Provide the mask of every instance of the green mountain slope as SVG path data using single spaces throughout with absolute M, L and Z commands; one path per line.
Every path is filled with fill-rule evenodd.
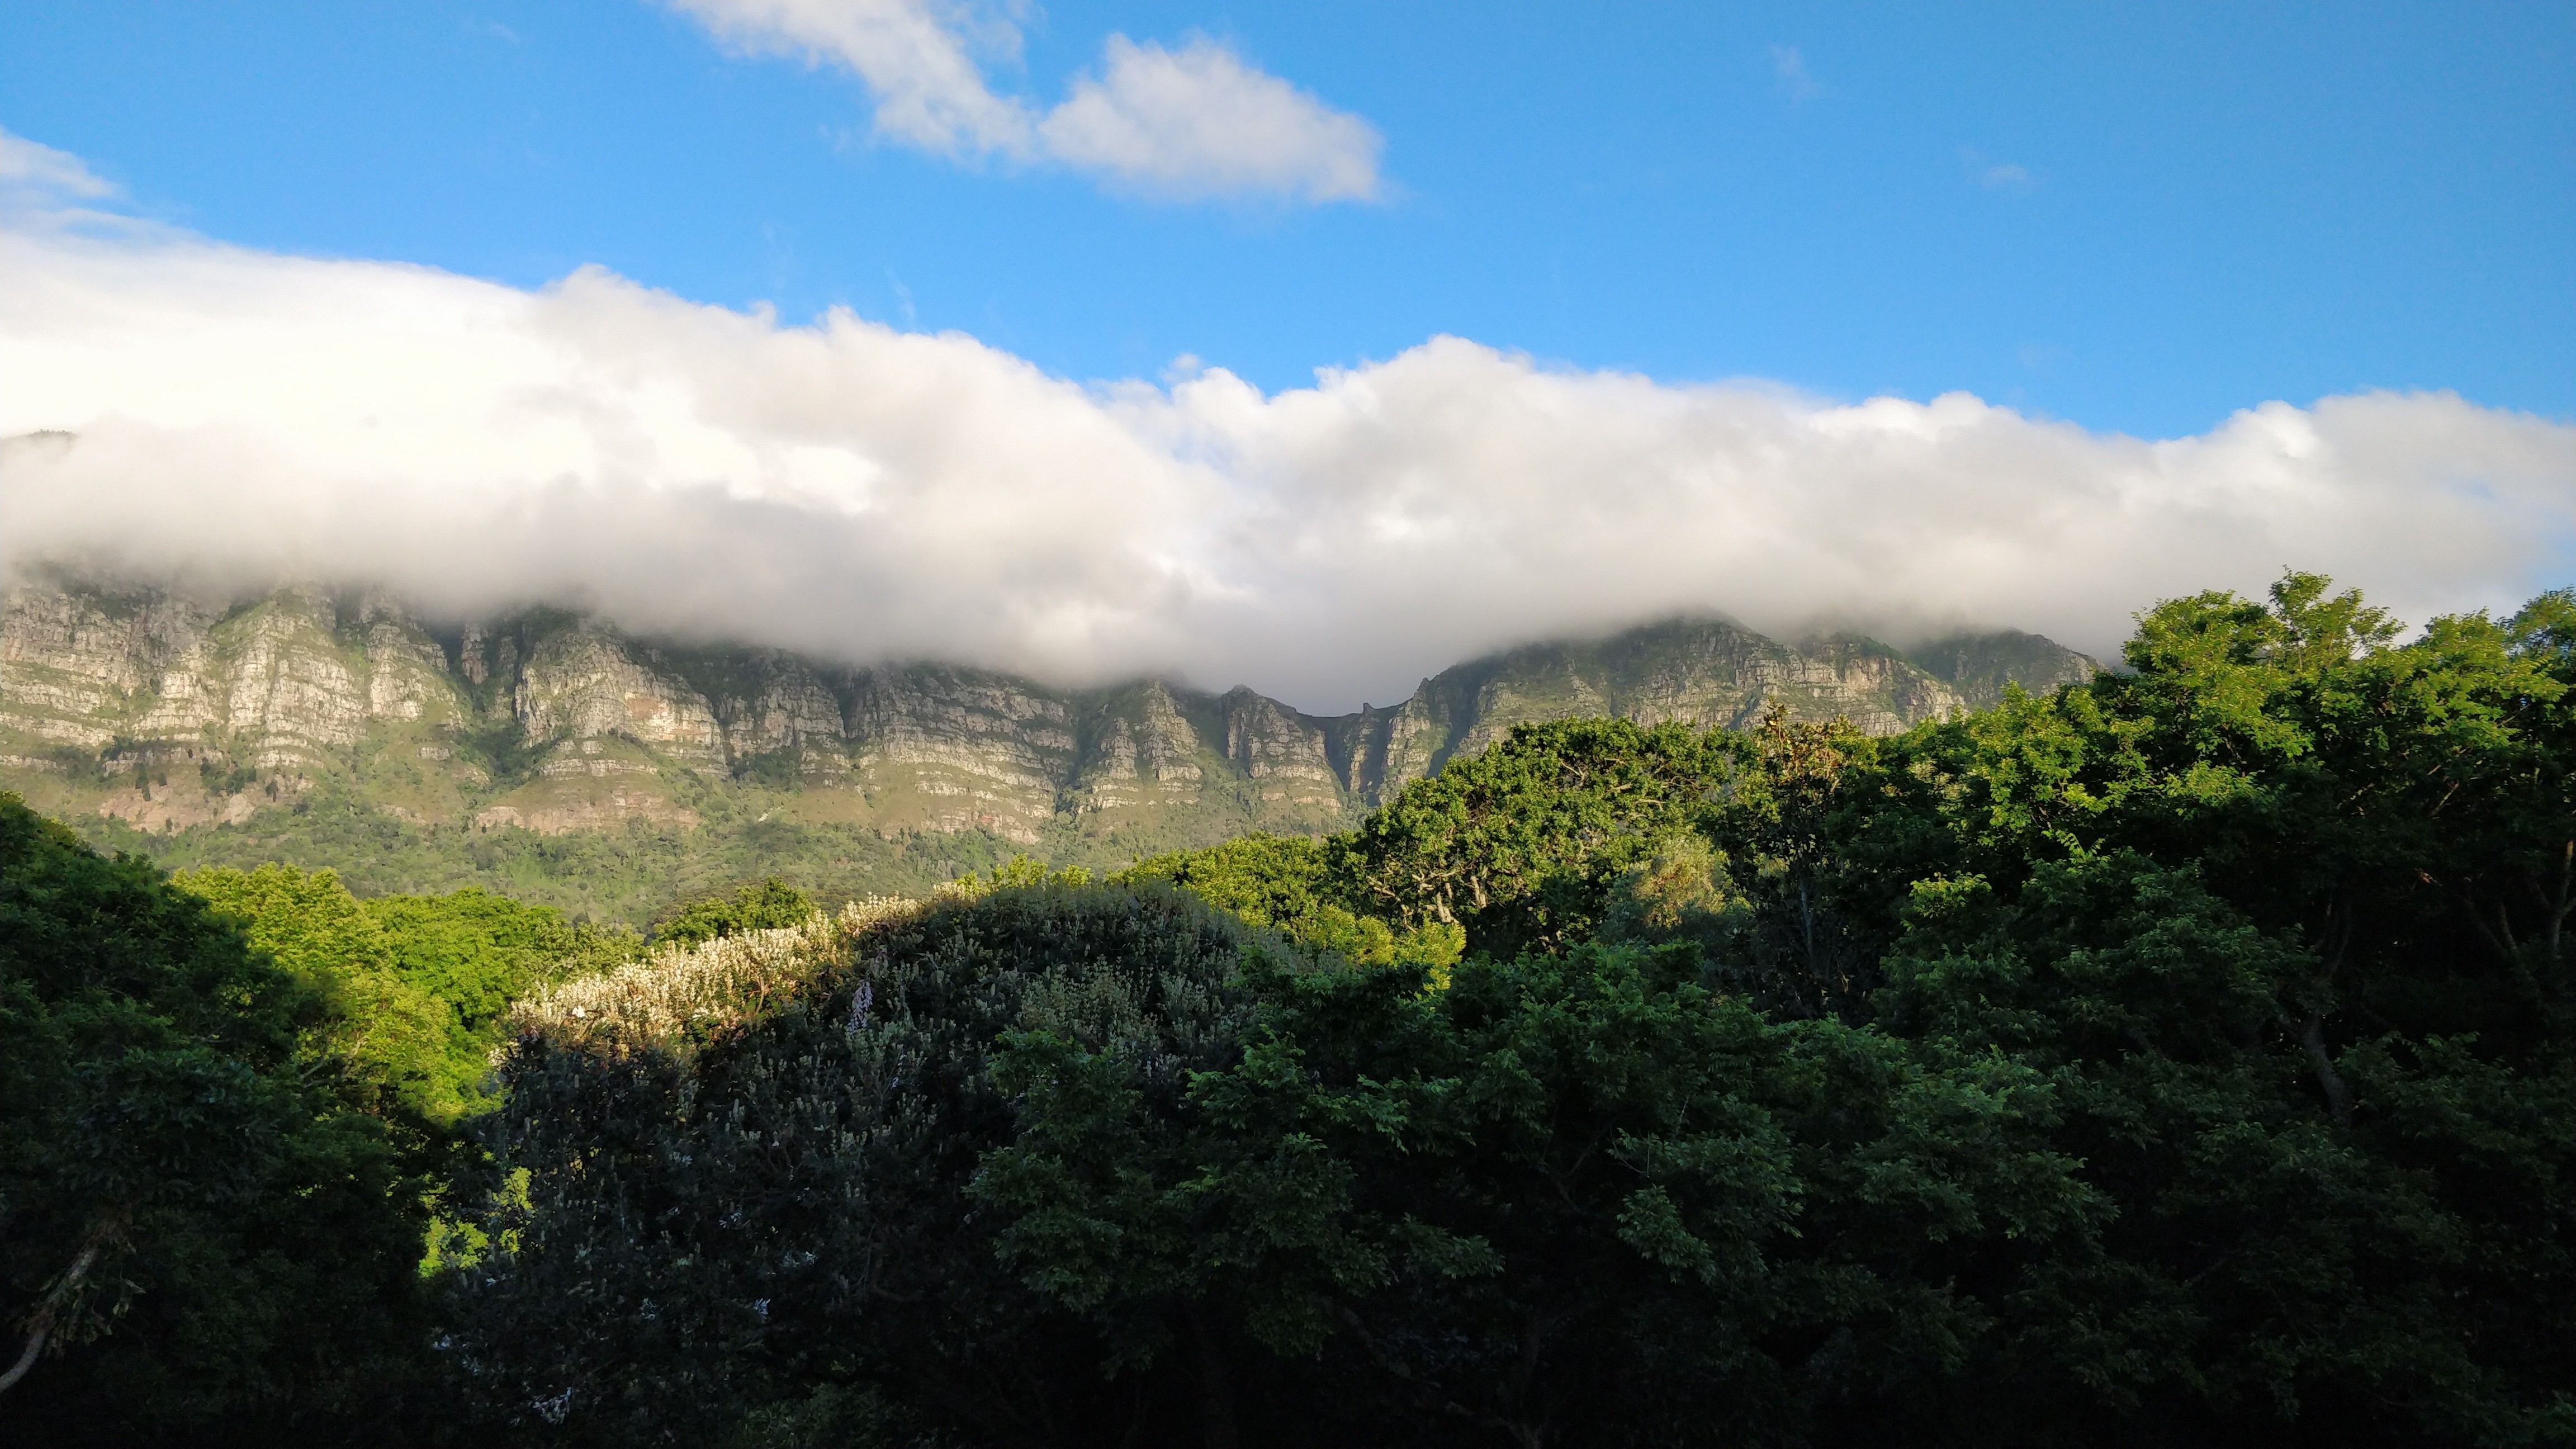
M 2034 694 L 2049 693 L 2061 684 L 2081 682 L 2103 668 L 2101 662 L 2067 649 L 2042 636 L 2014 631 L 1956 633 L 1923 643 L 1906 652 L 1905 659 L 1955 689 L 1971 708 L 1985 708 L 2001 700 L 2007 684 L 2018 684 Z

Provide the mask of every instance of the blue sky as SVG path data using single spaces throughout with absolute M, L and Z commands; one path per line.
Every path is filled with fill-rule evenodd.
M 852 661 L 927 656 L 1089 682 L 1153 671 L 1342 710 L 1491 648 L 1715 609 L 1772 632 L 1855 626 L 1901 642 L 1955 627 L 2024 627 L 2106 656 L 2153 601 L 2213 587 L 2257 595 L 2287 567 L 2326 571 L 2414 621 L 2576 583 L 2576 7 L 1423 5 L 1044 5 L 1003 0 L 766 0 L 148 5 L 17 0 L 0 9 L 0 436 L 72 434 L 0 453 L 0 576 L 42 559 L 238 591 L 286 576 L 385 585 L 449 620 L 557 601 L 646 630 L 790 647 Z
M 704 303 L 773 302 L 790 321 L 836 304 L 906 329 L 959 329 L 1072 379 L 1154 377 L 1188 353 L 1274 391 L 1450 333 L 1576 368 L 1638 369 L 1661 380 L 1759 378 L 1839 399 L 1965 391 L 2033 413 L 2153 438 L 2200 432 L 2243 406 L 2373 388 L 2453 389 L 2488 407 L 2576 415 L 2576 7 L 2561 5 L 1762 6 L 1053 4 L 1020 12 L 1021 57 L 985 55 L 992 89 L 1052 104 L 1115 32 L 1175 46 L 1203 34 L 1383 136 L 1381 198 L 1316 204 L 1271 198 L 1155 199 L 1046 162 L 945 157 L 870 134 L 871 91 L 843 67 L 732 53 L 690 16 L 652 4 L 11 4 L 0 13 L 0 127 L 80 157 L 150 214 L 225 241 L 274 251 L 406 261 L 532 287 L 589 262 Z

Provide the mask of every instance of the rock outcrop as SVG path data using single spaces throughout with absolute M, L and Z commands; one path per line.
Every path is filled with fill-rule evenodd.
M 469 829 L 614 830 L 634 821 L 688 827 L 718 794 L 802 819 L 865 825 L 883 833 L 979 831 L 1027 846 L 1064 832 L 1149 847 L 1257 830 L 1335 829 L 1451 759 L 1483 749 L 1521 722 L 1591 715 L 1742 728 L 1776 702 L 1801 719 L 1841 716 L 1878 734 L 1994 700 L 2010 682 L 2041 691 L 2099 666 L 2034 635 L 1960 635 L 1910 655 L 1850 634 L 1787 645 L 1716 618 L 1672 620 L 1599 640 L 1534 645 L 1459 665 L 1425 681 L 1403 704 L 1319 718 L 1244 688 L 1214 695 L 1155 678 L 1082 692 L 937 662 L 842 668 L 771 651 L 674 645 L 630 637 L 597 621 L 551 609 L 439 628 L 385 596 L 298 585 L 231 602 L 40 575 L 13 583 L 0 603 L 0 781 L 47 808 L 115 814 L 156 832 L 244 819 L 336 779 L 365 803 L 406 819 Z
M 2007 681 L 2040 692 L 2092 675 L 2099 663 L 2036 635 L 1959 636 L 1941 642 L 1928 661 L 1854 634 L 1826 635 L 1794 648 L 1721 618 L 1678 618 L 1595 640 L 1536 644 L 1459 665 L 1424 681 L 1403 705 L 1320 722 L 1344 787 L 1365 804 L 1379 803 L 1458 755 L 1478 753 L 1522 722 L 1604 715 L 1708 727 L 1745 728 L 1776 703 L 1799 719 L 1845 718 L 1869 734 L 1891 734 L 1926 720 L 1995 703 Z

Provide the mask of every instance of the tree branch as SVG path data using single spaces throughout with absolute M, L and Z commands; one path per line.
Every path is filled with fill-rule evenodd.
M 17 1361 L 0 1378 L 0 1393 L 5 1393 L 30 1371 L 52 1333 L 56 1314 L 99 1256 L 102 1242 L 110 1230 L 109 1225 L 103 1224 L 90 1236 L 68 1270 L 48 1292 L 28 1321 L 29 1338 Z
M 39 1327 L 32 1332 L 18 1360 L 4 1373 L 0 1373 L 0 1393 L 11 1387 L 30 1370 L 46 1342 L 50 1329 L 49 1325 Z

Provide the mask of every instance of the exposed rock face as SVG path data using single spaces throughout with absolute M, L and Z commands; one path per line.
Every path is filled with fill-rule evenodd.
M 136 697 L 155 686 L 184 652 L 202 640 L 207 621 L 190 602 L 144 595 L 73 594 L 52 588 L 11 589 L 0 604 L 0 706 L 13 733 L 91 750 L 107 745 L 132 714 Z
M 1223 750 L 1228 761 L 1255 783 L 1259 799 L 1314 806 L 1335 806 L 1345 785 L 1345 775 L 1333 766 L 1330 733 L 1305 717 L 1247 688 L 1237 687 L 1217 701 L 1224 727 Z
M 537 645 L 520 676 L 514 695 L 514 712 L 531 740 L 590 739 L 609 734 L 622 735 L 678 758 L 722 759 L 729 751 L 709 701 L 659 667 L 662 661 L 596 628 L 584 625 L 550 635 Z
M 417 625 L 387 605 L 344 619 L 327 598 L 303 589 L 285 589 L 245 607 L 218 613 L 193 600 L 166 596 L 20 584 L 10 589 L 0 610 L 0 731 L 94 748 L 122 741 L 122 754 L 165 755 L 176 749 L 256 769 L 293 770 L 316 765 L 356 744 L 372 721 L 418 721 L 454 717 L 462 702 L 446 679 L 446 657 Z
M 2090 675 L 2098 664 L 2035 635 L 2011 635 L 2007 646 L 1978 653 L 1983 635 L 1944 641 L 1942 658 L 1967 657 L 1984 670 L 1959 687 L 1883 643 L 1851 635 L 1824 636 L 1794 648 L 1718 618 L 1668 620 L 1595 641 L 1538 644 L 1462 664 L 1425 681 L 1405 704 L 1324 723 L 1349 739 L 1336 753 L 1344 786 L 1367 804 L 1377 804 L 1457 755 L 1480 752 L 1521 722 L 1602 715 L 1725 728 L 1746 728 L 1776 701 L 1799 719 L 1846 718 L 1869 734 L 1893 734 L 1918 722 L 1994 702 L 2007 675 L 2040 692 Z
M 301 769 L 320 765 L 330 751 L 355 744 L 367 719 L 373 690 L 366 688 L 364 664 L 353 667 L 336 640 L 327 604 L 295 592 L 283 592 L 228 621 L 210 639 L 212 649 L 192 652 L 189 662 L 199 666 L 194 693 L 209 707 L 220 698 L 220 708 L 158 713 L 145 726 L 149 733 L 213 726 L 241 743 L 246 762 L 256 769 Z
M 368 690 L 367 711 L 370 718 L 421 721 L 453 716 L 463 709 L 463 699 L 449 675 L 446 653 L 415 622 L 392 605 L 380 600 L 370 600 L 363 616 L 366 630 L 364 644 Z
M 837 757 L 849 731 L 841 701 L 821 679 L 797 660 L 778 658 L 760 692 L 723 721 L 731 748 L 748 753 L 812 750 Z
M 1071 692 L 985 671 L 926 662 L 842 670 L 775 652 L 658 646 L 565 612 L 541 610 L 437 632 L 389 598 L 296 586 L 232 603 L 37 576 L 14 583 L 0 602 L 0 781 L 53 809 L 98 810 L 158 831 L 244 818 L 332 778 L 403 818 L 483 829 L 608 830 L 633 819 L 686 827 L 712 791 L 758 792 L 764 809 L 897 831 L 981 831 L 1029 845 L 1057 831 L 1169 843 L 1259 829 L 1334 829 L 1455 757 L 1483 749 L 1521 722 L 1595 714 L 1741 728 L 1776 701 L 1800 719 L 1842 716 L 1875 733 L 1992 701 L 2010 681 L 2041 691 L 2098 666 L 2035 635 L 1957 636 L 1910 656 L 1852 635 L 1792 647 L 1719 620 L 1678 620 L 1595 641 L 1536 645 L 1460 665 L 1426 681 L 1404 704 L 1317 718 L 1243 688 L 1215 696 L 1156 680 Z
M 1074 770 L 1076 755 L 1072 704 L 1066 697 L 1008 676 L 948 666 L 918 665 L 866 670 L 854 678 L 846 717 L 848 742 L 862 788 L 889 817 L 934 830 L 986 829 L 1011 840 L 1029 844 L 1057 812 L 1056 796 Z

